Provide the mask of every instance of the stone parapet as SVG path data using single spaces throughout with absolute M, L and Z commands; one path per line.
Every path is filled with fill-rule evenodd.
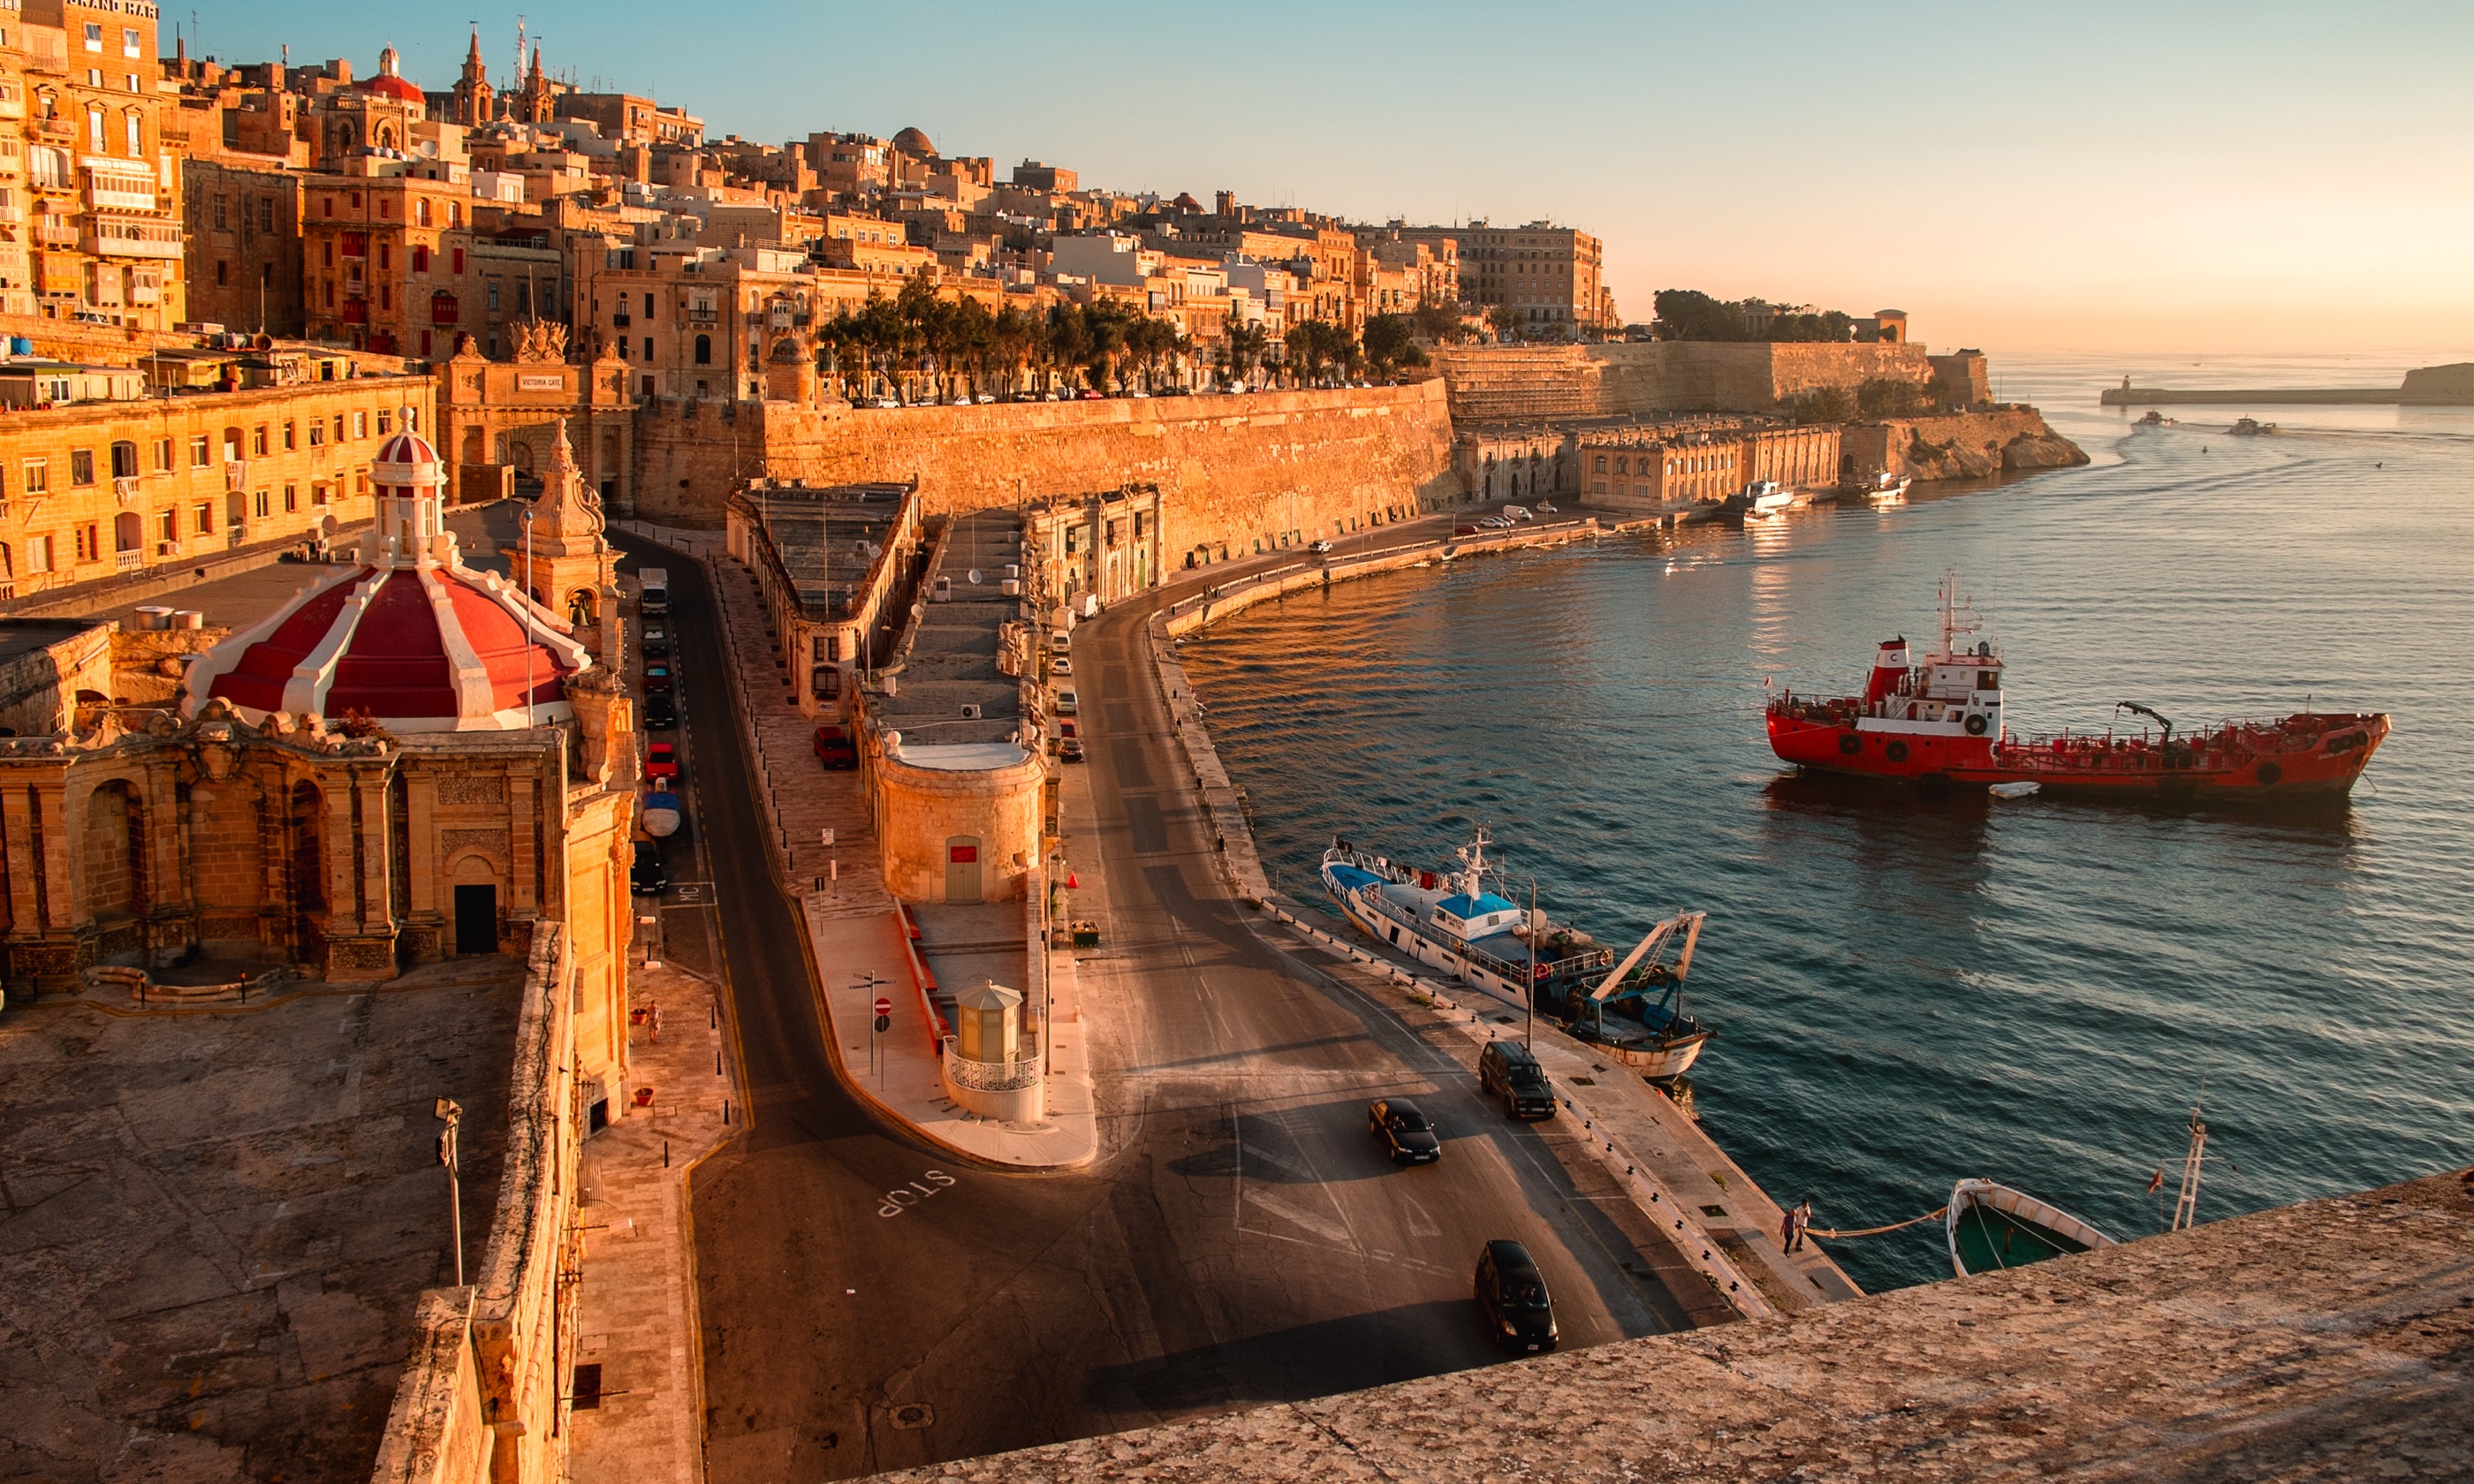
M 2452 1174 L 2241 1217 L 2001 1274 L 1920 1286 L 1752 1324 L 1631 1341 L 1355 1393 L 879 1476 L 906 1484 L 1099 1484 L 1385 1479 L 1409 1484 L 1511 1477 L 1540 1481 L 1866 1478 L 1928 1481 L 2004 1478 L 2324 1480 L 2464 1478 L 2474 1376 L 2474 1186 Z

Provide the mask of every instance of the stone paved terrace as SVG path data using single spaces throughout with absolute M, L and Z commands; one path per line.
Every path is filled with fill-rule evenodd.
M 1422 1484 L 1532 1481 L 2067 1479 L 2210 1481 L 2462 1480 L 2474 1476 L 2474 1184 L 2452 1174 L 2249 1215 L 1998 1276 L 1908 1288 L 1765 1322 L 1645 1339 L 1214 1419 L 882 1475 L 908 1484 L 958 1479 L 977 1484 L 1237 1484 L 1377 1480 Z
M 496 1199 L 523 960 L 488 955 L 435 965 L 372 991 L 307 985 L 261 1005 L 145 1011 L 99 994 L 11 1006 L 0 1017 L 0 1478 L 54 1481 L 366 1479 L 411 1342 L 418 1292 L 452 1282 L 446 1176 L 436 1161 L 435 1097 L 461 1103 L 467 1272 L 476 1272 Z
M 1010 510 L 992 510 L 956 517 L 943 542 L 941 558 L 922 595 L 924 609 L 899 677 L 898 694 L 877 703 L 877 714 L 903 734 L 907 746 L 1002 742 L 1023 727 L 1019 682 L 998 669 L 999 631 L 1004 622 L 1018 615 L 1021 600 L 1003 595 L 1006 565 L 1020 562 L 1019 519 Z M 950 598 L 939 602 L 932 595 L 938 580 L 945 580 Z M 961 708 L 966 704 L 982 707 L 979 720 L 963 720 Z

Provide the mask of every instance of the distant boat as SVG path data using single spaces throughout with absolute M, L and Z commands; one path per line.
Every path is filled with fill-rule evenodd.
M 1954 1275 L 1962 1277 L 2007 1270 L 2055 1257 L 2117 1244 L 2116 1239 L 2085 1221 L 2044 1201 L 1986 1179 L 1966 1179 L 1955 1185 L 1947 1209 L 1946 1228 Z
M 1884 470 L 1868 479 L 1852 479 L 1840 487 L 1835 495 L 1839 504 L 1886 506 L 1904 503 L 1911 486 L 1911 476 Z
M 2229 434 L 2237 436 L 2256 436 L 2279 433 L 2280 429 L 2276 423 L 2263 423 L 2251 418 L 2245 417 L 2240 419 L 2227 430 Z

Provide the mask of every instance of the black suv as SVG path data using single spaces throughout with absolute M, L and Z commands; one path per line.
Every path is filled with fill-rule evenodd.
M 634 862 L 631 871 L 631 889 L 637 895 L 659 895 L 666 891 L 668 882 L 662 850 L 658 843 L 650 840 L 635 841 Z
M 1488 1241 L 1477 1265 L 1474 1281 L 1474 1296 L 1497 1347 L 1512 1351 L 1543 1352 L 1556 1350 L 1559 1338 L 1550 1297 L 1540 1272 L 1521 1242 L 1505 1239 Z
M 1481 1054 L 1479 1074 L 1482 1091 L 1499 1098 L 1506 1117 L 1543 1118 L 1554 1116 L 1557 1098 L 1547 1076 L 1530 1049 L 1516 1041 L 1498 1040 L 1488 1042 Z
M 1420 1110 L 1406 1098 L 1378 1099 L 1369 1104 L 1369 1128 L 1394 1162 L 1403 1164 L 1437 1161 L 1442 1149 L 1439 1138 Z

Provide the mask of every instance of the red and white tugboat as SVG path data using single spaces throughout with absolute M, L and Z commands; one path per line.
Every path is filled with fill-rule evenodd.
M 1942 585 L 1942 637 L 1938 649 L 1917 665 L 1904 637 L 1882 643 L 1863 696 L 1822 700 L 1783 693 L 1766 707 L 1769 740 L 1779 757 L 1806 768 L 1933 784 L 1985 786 L 2011 798 L 2043 789 L 2092 794 L 2227 800 L 2348 793 L 2390 730 L 2387 714 L 2299 713 L 2279 720 L 2228 722 L 2203 732 L 2176 734 L 2173 723 L 2147 706 L 2125 702 L 2116 706 L 2154 720 L 2162 732 L 2014 735 L 2002 725 L 2001 660 L 1990 642 L 1964 643 L 1977 626 L 1958 597 L 1954 572 Z

